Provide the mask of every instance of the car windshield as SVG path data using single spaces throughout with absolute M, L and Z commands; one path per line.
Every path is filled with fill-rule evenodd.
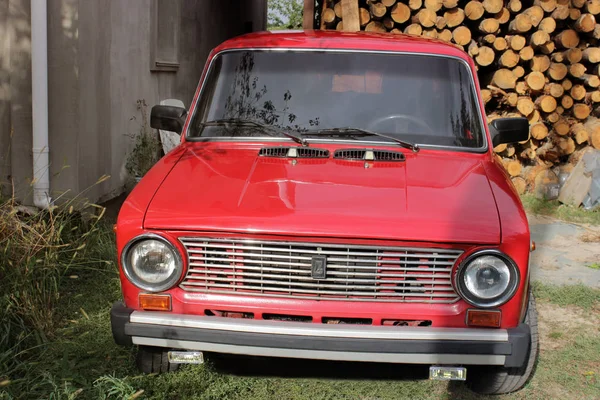
M 411 54 L 390 54 L 359 52 L 278 51 L 240 50 L 221 54 L 214 59 L 188 136 L 194 138 L 287 137 L 281 132 L 307 139 L 349 140 L 393 143 L 389 138 L 364 134 L 364 130 L 423 145 L 480 148 L 485 145 L 480 115 L 476 103 L 472 78 L 465 62 L 451 57 Z

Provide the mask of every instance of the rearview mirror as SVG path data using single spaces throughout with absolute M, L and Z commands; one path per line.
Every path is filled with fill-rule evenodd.
M 162 105 L 157 105 L 152 108 L 150 122 L 151 127 L 157 129 L 167 131 L 175 132 L 179 134 L 182 132 L 187 114 L 186 109 L 181 107 Z
M 528 140 L 529 136 L 529 121 L 525 118 L 500 118 L 494 120 L 489 123 L 489 128 L 492 139 L 493 146 L 495 147 L 500 144 L 509 143 L 514 143 Z

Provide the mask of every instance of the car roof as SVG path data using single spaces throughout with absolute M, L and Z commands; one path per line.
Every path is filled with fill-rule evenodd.
M 413 35 L 364 32 L 344 32 L 329 30 L 306 30 L 304 31 L 281 31 L 250 33 L 226 41 L 213 50 L 213 54 L 219 52 L 230 49 L 251 48 L 282 48 L 305 49 L 333 49 L 346 50 L 418 53 L 435 54 L 459 57 L 466 60 L 470 63 L 471 59 L 464 51 L 444 41 Z

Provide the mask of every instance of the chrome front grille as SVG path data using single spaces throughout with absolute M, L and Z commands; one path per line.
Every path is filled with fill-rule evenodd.
M 452 303 L 459 299 L 451 284 L 451 269 L 463 250 L 434 248 L 412 248 L 268 241 L 185 237 L 180 239 L 187 252 L 189 263 L 189 271 L 179 287 L 189 292 L 215 293 L 324 300 L 431 303 Z M 316 279 L 313 263 L 315 256 L 326 257 L 325 279 Z

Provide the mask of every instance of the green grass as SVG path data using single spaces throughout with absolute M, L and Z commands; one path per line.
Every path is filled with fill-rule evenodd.
M 563 332 L 558 331 L 554 331 L 550 333 L 549 336 L 552 339 L 559 339 L 563 337 Z
M 538 301 L 548 302 L 560 306 L 575 306 L 580 307 L 586 310 L 597 309 L 600 307 L 600 290 L 588 287 L 581 284 L 573 285 L 565 285 L 561 286 L 544 284 L 539 282 L 534 282 L 532 286 L 535 296 Z
M 543 353 L 532 385 L 536 389 L 547 394 L 548 398 L 597 399 L 600 392 L 600 337 L 586 334 L 582 332 L 569 338 L 569 342 L 565 347 Z
M 547 200 L 539 199 L 530 194 L 521 195 L 521 200 L 526 211 L 533 214 L 550 216 L 564 221 L 580 223 L 587 223 L 595 225 L 600 225 L 600 209 L 597 208 L 594 210 L 587 211 L 582 208 L 577 208 L 562 204 L 556 200 L 549 201 Z
M 593 269 L 597 270 L 600 270 L 600 263 L 595 263 L 590 265 L 587 267 Z

